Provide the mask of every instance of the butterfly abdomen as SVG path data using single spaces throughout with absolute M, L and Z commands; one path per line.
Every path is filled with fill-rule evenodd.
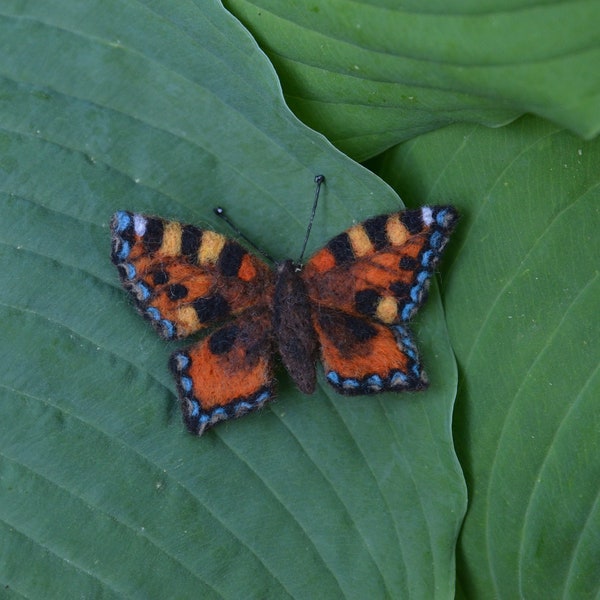
M 305 285 L 295 265 L 290 259 L 277 266 L 277 276 L 273 301 L 273 328 L 280 355 L 285 367 L 299 389 L 304 393 L 310 394 L 314 392 L 316 383 L 315 356 L 317 349 L 317 339 L 312 324 L 310 303 Z

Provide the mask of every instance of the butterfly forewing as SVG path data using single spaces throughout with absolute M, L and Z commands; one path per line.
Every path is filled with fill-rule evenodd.
M 113 246 L 112 259 L 118 268 L 123 286 L 129 291 L 140 313 L 151 322 L 161 336 L 170 339 L 185 337 L 205 327 L 238 315 L 249 308 L 268 304 L 273 291 L 273 274 L 267 265 L 255 256 L 251 255 L 238 243 L 212 231 L 144 215 L 122 211 L 115 214 L 111 223 Z
M 428 207 L 375 217 L 353 227 L 334 238 L 308 261 L 303 272 L 309 295 L 314 304 L 330 307 L 350 314 L 366 316 L 388 324 L 407 322 L 425 300 L 430 279 L 457 219 L 457 212 L 452 206 L 440 207 Z

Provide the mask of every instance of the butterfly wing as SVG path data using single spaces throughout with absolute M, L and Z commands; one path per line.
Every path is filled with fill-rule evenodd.
M 168 339 L 182 338 L 215 323 L 240 314 L 251 307 L 265 304 L 272 293 L 273 283 L 271 271 L 265 263 L 249 253 L 238 243 L 210 230 L 203 230 L 194 226 L 120 210 L 111 220 L 112 242 L 112 261 L 117 266 L 123 286 L 130 293 L 140 314 L 150 321 L 161 337 Z
M 313 322 L 320 342 L 322 359 L 328 381 L 341 393 L 350 394 L 373 393 L 388 390 L 420 390 L 428 385 L 411 333 L 406 324 L 425 300 L 431 276 L 458 218 L 456 210 L 451 206 L 429 207 L 374 217 L 335 237 L 308 261 L 302 273 L 313 308 Z
M 339 393 L 350 395 L 379 393 L 387 390 L 404 391 L 413 391 L 425 389 L 428 383 L 410 332 L 406 326 L 400 324 L 389 326 L 370 320 L 332 309 L 322 308 L 315 313 L 314 324 L 321 346 L 321 355 L 326 379 Z
M 373 217 L 335 237 L 309 260 L 304 268 L 303 275 L 311 299 L 320 305 L 371 318 L 387 324 L 407 322 L 424 302 L 432 274 L 458 218 L 456 210 L 451 205 L 408 210 L 398 213 Z
M 170 368 L 176 378 L 184 420 L 190 432 L 199 435 L 220 421 L 238 417 L 258 409 L 273 396 L 274 382 L 272 371 L 272 331 L 270 314 L 266 308 L 248 310 L 230 324 L 225 325 L 191 347 L 174 352 L 170 361 Z

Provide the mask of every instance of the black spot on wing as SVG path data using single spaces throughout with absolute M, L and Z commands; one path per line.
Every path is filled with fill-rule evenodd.
M 163 242 L 164 224 L 162 220 L 157 218 L 148 218 L 146 224 L 146 230 L 143 237 L 143 244 L 146 251 L 152 254 L 159 250 Z
M 226 299 L 218 293 L 211 296 L 197 299 L 192 304 L 201 323 L 206 323 L 226 317 L 230 311 L 229 305 Z
M 364 320 L 350 315 L 345 315 L 345 326 L 354 337 L 357 342 L 364 342 L 376 336 L 377 330 Z
M 202 231 L 198 228 L 192 225 L 187 225 L 182 228 L 181 245 L 181 253 L 188 258 L 191 262 L 196 263 L 198 255 L 198 250 L 200 246 L 202 238 Z
M 159 269 L 152 273 L 152 278 L 155 285 L 162 285 L 168 282 L 169 280 L 169 276 L 167 272 L 163 269 Z
M 380 215 L 366 220 L 362 225 L 376 251 L 380 251 L 389 244 L 386 229 L 386 225 L 389 217 L 386 215 Z
M 218 267 L 221 273 L 226 276 L 237 276 L 244 255 L 246 254 L 246 250 L 236 242 L 232 241 L 228 241 L 224 246 L 219 256 L 218 263 Z
M 331 239 L 326 247 L 327 247 L 334 257 L 337 264 L 343 264 L 349 262 L 354 259 L 354 255 L 349 237 L 346 232 L 345 232 Z
M 400 260 L 399 267 L 404 270 L 410 271 L 414 271 L 419 265 L 418 260 L 412 257 L 408 256 L 403 256 Z
M 337 311 L 333 310 L 322 310 L 318 315 L 318 319 L 320 327 L 330 340 L 337 346 L 339 350 L 345 353 L 352 351 L 352 347 L 357 344 L 365 342 L 376 336 L 377 332 L 376 328 L 369 324 L 365 319 Z
M 389 288 L 396 298 L 401 298 L 408 297 L 411 289 L 411 285 L 407 283 L 401 281 L 397 281 L 390 284 Z
M 180 300 L 186 297 L 188 293 L 188 289 L 185 285 L 176 283 L 169 286 L 167 290 L 167 295 L 171 301 L 175 301 Z
M 378 303 L 380 299 L 380 295 L 373 289 L 366 289 L 360 291 L 355 294 L 355 305 L 358 312 L 368 316 L 374 316 Z
M 210 351 L 214 354 L 219 355 L 229 352 L 238 336 L 239 332 L 239 327 L 235 325 L 231 325 L 222 328 L 213 333 L 210 337 L 208 342 Z
M 400 219 L 402 223 L 412 235 L 422 231 L 423 227 L 422 213 L 421 210 L 409 210 L 401 213 L 400 215 Z

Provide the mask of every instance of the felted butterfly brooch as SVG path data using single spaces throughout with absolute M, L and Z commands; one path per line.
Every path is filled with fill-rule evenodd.
M 176 380 L 184 420 L 190 432 L 200 435 L 218 422 L 256 411 L 274 397 L 274 356 L 277 351 L 291 378 L 303 393 L 313 393 L 316 385 L 316 359 L 319 354 L 327 381 L 340 394 L 353 395 L 422 390 L 429 385 L 407 323 L 424 301 L 432 274 L 459 216 L 453 206 L 427 206 L 417 209 L 372 217 L 333 238 L 306 262 L 287 260 L 276 263 L 274 269 L 234 240 L 213 231 L 132 212 L 118 211 L 111 220 L 113 263 L 117 266 L 122 284 L 131 295 L 139 313 L 152 324 L 160 336 L 169 340 L 180 339 L 217 324 L 218 328 L 188 348 L 173 352 L 169 365 Z M 322 176 L 315 177 L 317 187 L 310 224 L 315 213 Z

